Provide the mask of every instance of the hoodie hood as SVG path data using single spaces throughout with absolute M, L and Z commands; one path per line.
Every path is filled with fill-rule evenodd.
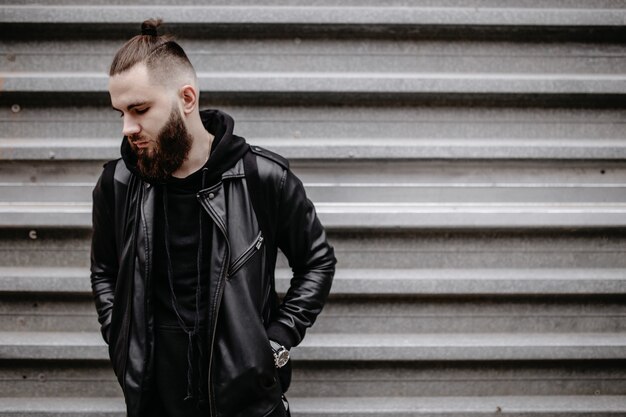
M 189 176 L 199 175 L 201 171 L 205 171 L 205 178 L 203 182 L 205 187 L 218 183 L 221 179 L 222 174 L 229 169 L 249 150 L 249 146 L 243 138 L 233 134 L 234 124 L 233 118 L 229 115 L 218 110 L 205 110 L 200 112 L 202 122 L 206 130 L 214 136 L 209 158 L 203 167 Z M 125 135 L 121 145 L 121 155 L 127 168 L 135 175 L 147 182 L 154 184 L 157 182 L 153 179 L 144 177 L 139 171 L 137 167 L 137 158 L 128 141 Z

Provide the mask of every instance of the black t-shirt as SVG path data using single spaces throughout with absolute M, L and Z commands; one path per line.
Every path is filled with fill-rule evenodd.
M 179 325 L 172 303 L 171 289 L 168 280 L 167 254 L 165 248 L 166 234 L 169 241 L 170 257 L 173 273 L 173 287 L 179 307 L 179 312 L 188 328 L 193 328 L 196 312 L 196 291 L 198 280 L 198 271 L 200 275 L 201 292 L 200 301 L 200 325 L 204 324 L 207 318 L 206 309 L 208 304 L 207 293 L 209 279 L 208 274 L 210 247 L 210 218 L 200 205 L 196 197 L 197 192 L 202 188 L 202 173 L 200 169 L 184 179 L 170 178 L 166 184 L 161 185 L 157 197 L 155 220 L 153 276 L 155 317 L 157 325 Z M 202 215 L 202 253 L 199 260 L 200 230 L 200 215 Z M 168 234 L 165 233 L 164 209 L 166 209 L 169 226 Z M 200 272 L 197 268 L 200 261 Z

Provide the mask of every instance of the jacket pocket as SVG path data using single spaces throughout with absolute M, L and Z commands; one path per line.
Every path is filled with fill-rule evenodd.
M 220 313 L 221 324 L 225 330 L 217 333 L 215 344 L 214 375 L 215 398 L 221 416 L 236 417 L 265 416 L 274 408 L 280 399 L 282 392 L 277 375 L 270 344 L 253 297 L 248 294 L 245 276 L 247 267 L 258 260 L 260 254 L 256 254 L 234 278 L 226 283 Z
M 252 244 L 234 261 L 231 264 L 226 278 L 229 279 L 237 273 L 255 254 L 261 250 L 264 240 L 261 230 Z

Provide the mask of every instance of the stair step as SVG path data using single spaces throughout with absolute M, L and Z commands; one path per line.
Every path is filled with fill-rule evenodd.
M 474 161 L 453 161 L 387 162 L 361 161 L 326 162 L 298 161 L 291 168 L 302 180 L 310 199 L 317 204 L 358 205 L 379 205 L 382 200 L 387 205 L 410 206 L 427 206 L 437 204 L 445 208 L 456 205 L 461 208 L 485 205 L 497 207 L 547 205 L 582 205 L 626 203 L 626 168 L 617 162 L 589 161 L 582 163 L 563 162 L 493 161 L 489 164 L 481 164 Z M 7 205 L 41 204 L 91 203 L 92 190 L 102 170 L 97 163 L 68 165 L 68 170 L 59 170 L 58 163 L 43 162 L 36 164 L 23 162 L 0 164 L 0 173 L 6 172 L 5 180 L 0 182 L 0 203 Z
M 476 397 L 510 395 L 623 395 L 626 389 L 626 371 L 622 360 L 614 361 L 563 361 L 457 362 L 380 362 L 323 362 L 293 361 L 292 383 L 288 393 L 290 397 L 332 397 L 433 396 L 472 396 Z M 109 361 L 20 361 L 6 362 L 0 369 L 0 392 L 6 397 L 28 397 L 34 395 L 41 397 L 120 397 L 122 393 Z
M 99 332 L 0 332 L 0 359 L 22 360 L 109 360 L 107 348 Z
M 487 270 L 491 269 L 510 270 L 528 270 L 531 275 L 535 270 L 554 269 L 563 271 L 576 269 L 591 270 L 602 270 L 606 268 L 626 269 L 626 237 L 622 230 L 525 230 L 476 230 L 469 231 L 424 231 L 410 230 L 350 231 L 329 231 L 329 238 L 341 262 L 340 269 L 415 270 Z M 89 262 L 91 230 L 87 228 L 71 229 L 45 228 L 19 229 L 11 228 L 0 228 L 0 265 L 7 267 L 38 267 L 78 267 L 88 270 Z M 290 268 L 282 253 L 276 262 L 279 268 Z
M 299 140 L 287 139 L 255 139 L 254 144 L 267 148 L 291 160 L 398 160 L 440 158 L 453 159 L 519 159 L 548 160 L 626 160 L 626 149 L 622 139 L 583 139 L 581 144 L 562 139 L 542 138 L 487 140 L 478 138 L 474 139 L 428 139 L 408 138 L 386 139 L 383 144 L 378 138 L 347 139 L 343 138 Z M 0 139 L 0 161 L 40 161 L 53 160 L 57 161 L 90 160 L 101 161 L 119 158 L 120 139 L 93 138 L 41 139 L 34 138 L 16 139 Z
M 104 397 L 111 398 L 123 396 L 121 388 L 109 361 L 70 361 L 43 362 L 34 360 L 8 364 L 0 365 L 0 404 L 4 402 L 4 397 L 28 397 L 32 396 L 43 397 Z M 584 383 L 588 381 L 580 381 Z
M 620 396 L 509 396 L 499 397 L 377 397 L 362 398 L 358 397 L 346 398 L 297 398 L 289 399 L 294 415 L 303 416 L 395 416 L 446 417 L 507 415 L 516 416 L 570 416 L 574 415 L 595 416 L 619 415 L 626 411 L 626 397 Z
M 626 204 L 618 203 L 542 203 L 518 204 L 496 203 L 486 204 L 464 203 L 384 203 L 321 203 L 317 205 L 317 210 L 324 225 L 332 229 L 394 229 L 398 228 L 411 229 L 457 229 L 558 228 L 626 227 Z
M 626 270 L 617 269 L 477 269 L 337 269 L 330 295 L 369 295 L 374 296 L 397 295 L 426 295 L 443 296 L 466 295 L 547 295 L 622 294 L 626 293 Z M 280 269 L 276 274 L 278 279 L 277 289 L 286 291 L 290 277 L 290 270 Z
M 122 417 L 126 416 L 126 407 L 123 398 L 71 397 L 64 398 L 48 397 L 34 397 L 30 398 L 12 397 L 0 398 L 0 416 L 5 417 L 66 417 L 73 416 L 96 417 Z
M 616 360 L 626 356 L 626 334 L 618 333 L 527 334 L 498 333 L 492 334 L 323 334 L 310 333 L 300 347 L 293 349 L 292 356 L 297 361 L 475 361 L 546 360 Z M 0 332 L 0 357 L 13 360 L 108 360 L 108 353 L 99 333 L 93 332 Z
M 346 25 L 437 26 L 479 26 L 514 27 L 518 26 L 547 27 L 573 27 L 622 26 L 626 15 L 625 11 L 618 7 L 591 9 L 566 7 L 560 2 L 552 2 L 556 6 L 528 7 L 479 7 L 485 4 L 477 1 L 462 4 L 466 7 L 407 7 L 403 2 L 401 7 L 332 7 L 319 0 L 307 3 L 308 7 L 279 5 L 273 2 L 262 5 L 251 5 L 247 2 L 235 2 L 230 6 L 200 6 L 178 5 L 169 7 L 137 5 L 110 5 L 106 3 L 98 7 L 98 15 L 94 16 L 92 6 L 75 5 L 71 7 L 30 5 L 26 6 L 5 6 L 0 19 L 1 23 L 78 24 L 93 24 L 103 26 L 113 24 L 134 24 L 143 20 L 147 16 L 159 16 L 169 23 L 180 25 L 240 25 L 246 27 L 250 25 Z
M 514 295 L 617 295 L 626 294 L 626 269 L 586 269 L 582 268 L 574 269 L 373 269 L 340 269 L 336 272 L 330 296 L 413 296 Z M 89 270 L 84 268 L 34 267 L 0 267 L 0 293 L 72 293 L 84 295 L 91 294 Z M 276 271 L 277 289 L 278 293 L 286 293 L 292 274 L 288 269 L 281 268 Z
M 343 397 L 418 396 L 472 396 L 476 397 L 510 395 L 623 395 L 626 389 L 626 370 L 622 361 L 572 361 L 450 362 L 360 362 L 312 362 L 294 361 L 293 366 L 294 371 L 289 392 L 290 396 L 314 397 L 339 396 Z
M 329 235 L 341 264 L 339 268 L 371 269 L 444 269 L 448 270 L 497 268 L 527 270 L 532 274 L 535 269 L 553 268 L 559 270 L 583 269 L 626 268 L 626 237 L 622 230 L 575 231 L 538 230 L 528 231 L 488 231 L 479 229 L 471 231 L 420 231 L 410 230 L 357 232 L 353 231 L 331 232 Z M 284 268 L 289 264 L 280 256 L 278 265 Z
M 316 334 L 312 333 L 304 341 L 302 347 L 293 351 L 293 357 L 297 360 L 373 361 L 378 360 L 416 361 L 533 360 L 577 360 L 614 359 L 623 358 L 626 353 L 626 334 L 613 333 L 533 334 L 502 333 L 498 334 L 339 334 Z
M 505 396 L 487 397 L 323 397 L 319 398 L 289 397 L 290 408 L 294 416 L 310 417 L 326 417 L 343 416 L 358 417 L 373 416 L 440 417 L 489 416 L 500 414 L 521 417 L 535 416 L 544 417 L 592 416 L 597 417 L 625 415 L 626 411 L 626 396 Z M 0 405 L 0 416 L 13 417 L 62 417 L 79 414 L 86 417 L 122 417 L 125 413 L 125 406 L 122 398 L 48 398 L 2 398 Z
M 43 293 L 68 293 L 86 295 L 91 293 L 91 289 L 89 277 L 90 273 L 89 269 L 68 267 L 0 267 L 0 292 L 19 293 L 24 294 Z
M 457 206 L 461 208 L 481 206 L 508 207 L 531 207 L 538 205 L 569 207 L 620 204 L 626 205 L 626 183 L 580 183 L 573 181 L 554 183 L 501 182 L 491 183 L 458 180 L 454 182 L 441 180 L 430 183 L 420 182 L 396 182 L 396 175 L 387 175 L 377 181 L 364 181 L 360 182 L 348 180 L 329 182 L 304 182 L 308 198 L 318 205 L 346 205 L 351 206 L 380 205 L 379 201 L 385 201 L 386 206 L 395 205 L 403 207 L 427 207 L 435 205 L 444 207 Z M 92 201 L 92 191 L 96 182 L 67 182 L 62 180 L 46 182 L 0 182 L 0 203 L 5 205 L 87 203 Z
M 562 300 L 542 295 L 525 300 L 502 298 L 497 299 L 489 298 L 458 297 L 450 299 L 415 297 L 357 297 L 339 298 L 332 295 L 309 334 L 342 333 L 458 333 L 524 333 L 626 332 L 626 306 L 613 298 L 605 300 L 575 298 Z M 8 295 L 0 298 L 0 331 L 81 331 L 94 332 L 99 330 L 96 311 L 91 297 L 74 298 L 43 296 L 27 296 L 21 293 L 18 298 Z
M 29 203 L 0 203 L 0 228 L 54 227 L 69 228 L 91 228 L 92 221 L 91 214 L 92 203 L 66 202 L 68 203 L 41 203 L 37 204 Z
M 425 36 L 369 39 L 365 43 L 360 36 L 330 40 L 306 36 L 299 37 L 295 32 L 291 36 L 260 39 L 256 37 L 234 35 L 228 38 L 194 37 L 179 38 L 194 67 L 209 72 L 253 72 L 258 71 L 274 73 L 316 72 L 325 73 L 352 71 L 359 73 L 442 73 L 572 74 L 619 74 L 626 61 L 623 45 L 616 38 L 613 43 L 588 41 L 584 43 L 567 40 L 563 42 L 551 42 L 545 38 L 535 42 L 523 38 L 517 41 L 499 41 L 490 37 L 490 42 L 468 39 L 430 39 Z M 63 73 L 68 72 L 106 72 L 120 43 L 119 39 L 55 39 L 41 35 L 38 40 L 0 41 L 0 48 L 6 56 L 4 71 L 14 73 L 33 72 Z
M 622 228 L 626 227 L 626 203 L 546 203 L 516 204 L 496 203 L 488 204 L 452 203 L 317 203 L 316 208 L 322 222 L 328 230 L 409 229 L 450 230 L 459 229 L 565 229 Z M 91 203 L 78 202 L 56 203 L 6 203 L 0 203 L 0 227 L 24 228 L 35 227 L 58 227 L 91 228 Z
M 381 74 L 345 72 L 341 73 L 260 73 L 198 73 L 199 90 L 210 94 L 225 93 L 233 94 L 242 93 L 302 94 L 306 93 L 331 94 L 368 94 L 373 96 L 385 94 L 421 95 L 426 94 L 449 95 L 580 95 L 602 95 L 620 97 L 626 93 L 626 76 L 619 74 L 610 75 L 600 74 L 589 75 L 563 74 L 554 75 L 546 74 L 485 74 L 393 73 Z M 3 91 L 7 93 L 47 93 L 51 92 L 74 93 L 106 93 L 108 86 L 108 74 L 82 72 L 52 73 L 19 72 L 15 73 L 4 73 Z
M 524 299 L 495 297 L 459 297 L 453 298 L 395 297 L 374 296 L 366 297 L 331 298 L 308 334 L 346 333 L 377 334 L 404 334 L 473 333 L 479 334 L 494 333 L 524 333 L 528 332 L 545 334 L 582 332 L 601 333 L 626 332 L 626 305 L 617 299 L 601 300 L 586 298 L 567 299 L 544 296 Z M 25 326 L 19 327 L 14 326 L 6 329 L 25 330 Z M 88 329 L 93 329 L 93 318 Z M 60 328 L 50 327 L 46 329 L 62 330 Z

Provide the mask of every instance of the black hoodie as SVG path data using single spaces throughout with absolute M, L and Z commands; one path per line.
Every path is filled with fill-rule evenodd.
M 210 219 L 206 215 L 200 216 L 201 211 L 196 195 L 199 190 L 209 187 L 219 182 L 223 173 L 234 165 L 248 151 L 249 147 L 244 138 L 233 135 L 234 121 L 231 116 L 218 110 L 207 110 L 199 112 L 204 126 L 214 137 L 209 158 L 203 167 L 183 179 L 171 177 L 163 182 L 156 182 L 149 178 L 142 177 L 136 166 L 137 158 L 125 136 L 121 146 L 121 155 L 128 169 L 135 175 L 156 186 L 158 190 L 157 206 L 155 212 L 155 245 L 153 279 L 155 283 L 157 313 L 166 313 L 171 322 L 175 317 L 169 301 L 169 294 L 165 294 L 167 279 L 167 260 L 171 260 L 175 293 L 182 309 L 181 313 L 188 323 L 192 323 L 195 316 L 195 284 L 198 272 L 197 263 L 197 249 L 200 242 L 211 242 L 207 235 L 198 233 L 203 219 L 205 223 Z M 165 247 L 163 238 L 167 235 L 170 248 Z M 205 255 L 201 259 L 207 259 L 208 248 L 204 247 L 203 251 Z M 167 221 L 169 227 L 164 227 Z
M 152 182 L 157 188 L 154 235 L 154 257 L 152 274 L 155 320 L 158 341 L 160 332 L 166 331 L 167 340 L 162 336 L 161 346 L 167 346 L 170 363 L 187 364 L 187 396 L 194 397 L 197 390 L 202 398 L 201 387 L 194 389 L 191 374 L 195 356 L 203 350 L 206 342 L 200 339 L 206 333 L 203 329 L 207 319 L 206 308 L 208 304 L 207 295 L 210 245 L 210 219 L 201 207 L 196 197 L 198 192 L 219 182 L 223 173 L 234 165 L 248 151 L 249 146 L 243 138 L 233 135 L 234 120 L 228 115 L 215 109 L 200 112 L 203 125 L 214 137 L 208 160 L 202 168 L 182 179 L 171 177 L 162 182 Z M 125 137 L 121 151 L 125 164 L 132 173 L 142 177 L 136 167 L 137 159 Z M 202 367 L 202 355 L 199 355 L 198 369 Z M 177 358 L 171 358 L 175 351 L 179 353 Z M 157 363 L 161 352 L 156 351 Z M 148 182 L 152 180 L 141 177 Z M 195 345 L 200 351 L 196 352 Z

